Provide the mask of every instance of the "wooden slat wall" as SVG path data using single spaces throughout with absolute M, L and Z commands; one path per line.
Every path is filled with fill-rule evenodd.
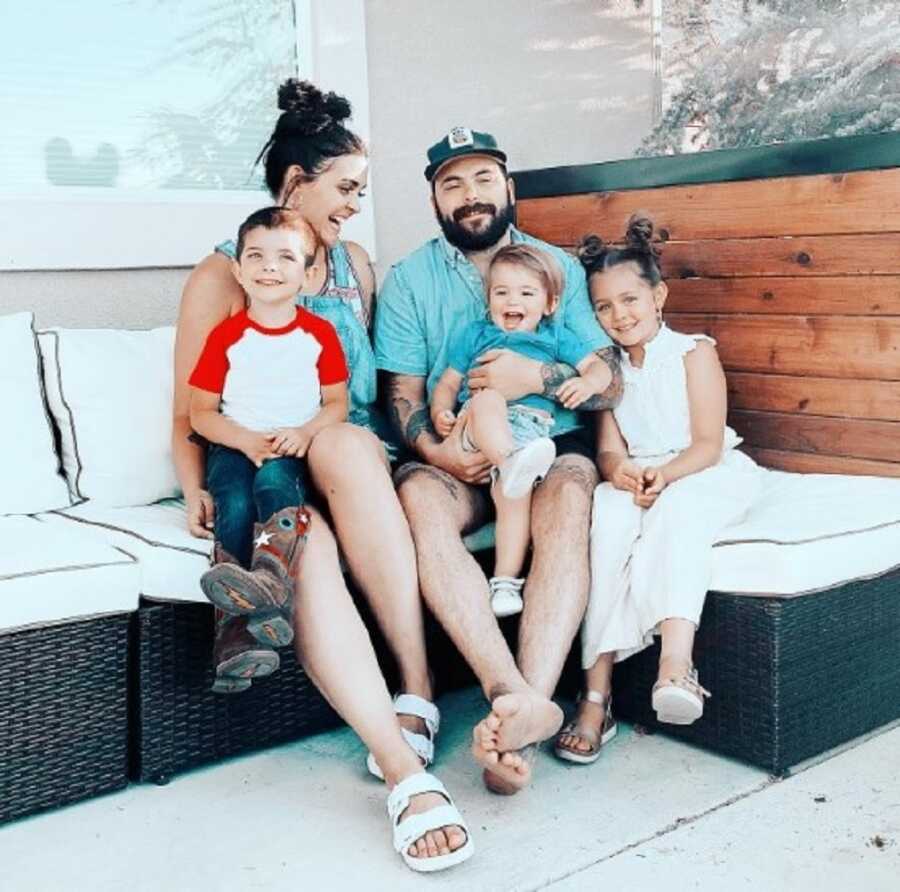
M 886 170 L 673 187 L 522 200 L 518 206 L 519 226 L 537 236 L 569 248 L 590 231 L 609 241 L 620 240 L 629 215 L 639 209 L 652 215 L 661 233 L 663 271 L 670 289 L 665 318 L 675 330 L 707 333 L 716 338 L 729 383 L 729 421 L 745 439 L 746 449 L 764 465 L 796 471 L 900 476 L 900 167 Z

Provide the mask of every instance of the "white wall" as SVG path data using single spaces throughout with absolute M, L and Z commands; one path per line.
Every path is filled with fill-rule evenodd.
M 488 0 L 366 0 L 366 16 L 373 193 L 379 273 L 436 231 L 423 171 L 426 148 L 458 124 L 495 133 L 515 169 L 593 162 L 628 157 L 649 129 L 652 95 L 648 1 L 637 11 L 633 0 Z M 150 327 L 174 322 L 186 268 L 145 270 L 0 272 L 0 313 L 33 308 L 39 326 L 104 327 Z M 332 70 L 334 57 L 320 70 Z
M 645 1 L 638 10 L 632 0 L 458 0 L 452 3 L 416 0 L 370 0 L 366 3 L 371 122 L 371 143 L 379 274 L 437 230 L 423 173 L 426 149 L 456 124 L 493 133 L 508 155 L 511 170 L 595 162 L 629 157 L 651 125 L 652 97 L 650 3 Z
M 189 272 L 189 268 L 169 268 L 165 269 L 0 272 L 0 315 L 25 310 L 33 310 L 37 327 L 58 326 L 76 328 L 149 328 L 174 324 L 183 285 Z

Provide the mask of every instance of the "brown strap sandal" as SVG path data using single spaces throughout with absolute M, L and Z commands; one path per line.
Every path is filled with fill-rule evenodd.
M 556 736 L 554 743 L 554 753 L 560 759 L 578 764 L 591 764 L 599 758 L 602 746 L 617 734 L 617 723 L 612 713 L 611 704 L 611 695 L 605 695 L 595 690 L 588 690 L 579 696 L 578 703 L 585 701 L 604 707 L 604 719 L 599 732 L 589 728 L 576 718 L 565 725 Z M 583 750 L 561 741 L 568 736 L 577 736 L 589 744 L 589 749 Z
M 685 725 L 691 724 L 703 715 L 703 700 L 711 696 L 710 692 L 700 685 L 696 668 L 691 667 L 685 675 L 662 678 L 655 683 L 652 690 L 652 706 L 657 714 L 657 720 L 662 723 Z

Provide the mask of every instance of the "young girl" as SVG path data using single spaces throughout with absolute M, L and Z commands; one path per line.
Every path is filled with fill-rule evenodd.
M 495 575 L 489 580 L 492 609 L 498 618 L 516 614 L 524 608 L 521 593 L 525 580 L 520 577 L 530 540 L 530 508 L 533 485 L 545 476 L 557 453 L 550 435 L 553 425 L 553 404 L 546 397 L 530 395 L 508 404 L 502 395 L 490 389 L 471 393 L 464 377 L 485 351 L 502 347 L 541 361 L 562 361 L 578 369 L 579 377 L 569 379 L 559 390 L 565 407 L 574 409 L 592 395 L 601 393 L 608 383 L 607 367 L 590 348 L 552 319 L 564 286 L 560 267 L 550 255 L 528 244 L 518 243 L 501 248 L 491 260 L 487 280 L 489 318 L 473 321 L 458 331 L 449 344 L 449 366 L 435 386 L 431 399 L 431 416 L 436 432 L 446 438 L 458 423 L 463 425 L 462 446 L 471 451 L 480 451 L 493 464 L 491 492 L 497 511 Z M 460 403 L 458 415 L 453 409 Z
M 557 737 L 555 751 L 563 760 L 592 763 L 617 729 L 610 709 L 612 665 L 649 645 L 654 634 L 662 636 L 659 669 L 651 700 L 659 722 L 690 724 L 702 715 L 704 698 L 711 695 L 701 686 L 692 662 L 693 641 L 711 576 L 712 546 L 720 530 L 740 520 L 757 496 L 761 475 L 752 460 L 734 449 L 741 441 L 726 423 L 726 382 L 712 339 L 704 335 L 685 335 L 669 330 L 661 319 L 668 288 L 661 279 L 657 253 L 652 244 L 653 224 L 644 217 L 630 219 L 623 248 L 606 246 L 594 235 L 583 242 L 579 255 L 587 273 L 590 294 L 599 322 L 621 350 L 624 390 L 618 408 L 601 413 L 598 466 L 605 481 L 595 490 L 591 535 L 592 586 L 582 633 L 582 662 L 587 678 L 576 718 Z

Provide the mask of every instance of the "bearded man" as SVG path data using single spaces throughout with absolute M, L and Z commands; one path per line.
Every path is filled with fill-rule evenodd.
M 403 464 L 394 479 L 415 540 L 422 597 L 476 674 L 491 707 L 473 731 L 473 754 L 484 770 L 484 782 L 494 793 L 515 793 L 530 781 L 537 744 L 558 732 L 564 713 L 551 699 L 586 606 L 589 587 L 588 544 L 592 493 L 598 481 L 592 438 L 577 415 L 558 404 L 553 431 L 557 457 L 532 500 L 532 559 L 524 594 L 517 653 L 513 657 L 491 608 L 487 578 L 463 544 L 463 536 L 490 520 L 492 505 L 488 490 L 490 462 L 463 443 L 461 423 L 443 440 L 433 431 L 427 402 L 448 363 L 448 347 L 455 330 L 487 314 L 484 280 L 493 254 L 508 243 L 527 242 L 552 254 L 565 274 L 565 287 L 555 316 L 608 365 L 609 385 L 581 409 L 597 410 L 614 406 L 622 392 L 616 351 L 593 317 L 581 266 L 562 250 L 523 233 L 514 226 L 514 185 L 506 170 L 506 155 L 491 135 L 457 126 L 429 150 L 425 176 L 431 186 L 431 201 L 442 232 L 393 267 L 380 293 L 375 325 L 376 362 L 386 376 L 392 418 L 405 443 L 421 460 Z M 490 350 L 479 358 L 480 365 L 468 374 L 469 389 L 493 388 L 510 401 L 534 392 L 556 401 L 558 387 L 577 372 L 563 363 L 544 363 L 507 350 Z

